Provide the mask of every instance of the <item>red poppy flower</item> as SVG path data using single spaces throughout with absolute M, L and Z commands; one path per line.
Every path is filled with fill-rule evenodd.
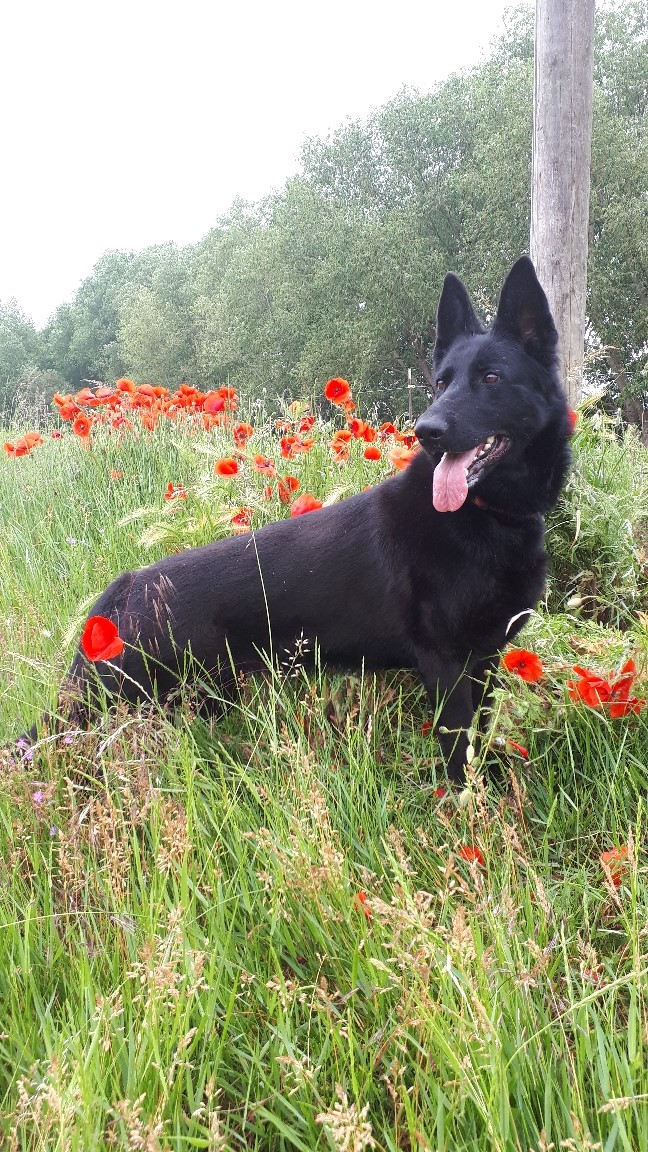
M 120 415 L 113 418 L 110 425 L 117 430 L 124 431 L 131 429 L 133 425 L 124 416 Z
M 59 414 L 60 418 L 66 421 L 72 421 L 81 414 L 81 410 L 77 404 L 70 398 L 66 403 L 59 405 Z
M 543 666 L 541 660 L 536 654 L 524 649 L 512 649 L 503 656 L 502 662 L 508 671 L 516 674 L 529 683 L 535 683 L 540 679 L 543 673 Z
M 485 863 L 483 855 L 478 847 L 474 845 L 462 845 L 458 850 L 458 855 L 463 859 L 470 863 L 476 862 L 483 867 Z
M 356 895 L 355 900 L 356 906 L 363 912 L 365 919 L 370 920 L 371 916 L 371 910 L 368 903 L 368 897 L 363 891 L 359 891 Z
M 58 429 L 54 429 L 51 434 L 51 438 L 55 439 L 64 438 L 64 435 L 62 431 Z
M 363 455 L 366 459 L 374 461 L 381 459 L 382 453 L 376 446 L 370 445 L 364 450 Z
M 393 448 L 388 454 L 389 463 L 397 470 L 404 470 L 411 462 L 418 451 L 418 445 L 413 448 L 409 448 L 404 445 L 400 445 Z
M 528 760 L 529 758 L 529 753 L 527 749 L 523 746 L 515 741 L 509 738 L 506 743 L 517 752 L 523 759 Z
M 295 517 L 301 515 L 320 509 L 322 506 L 322 502 L 309 493 L 305 493 L 296 499 L 292 504 L 290 513 L 291 517 Z
M 354 439 L 360 439 L 364 438 L 365 430 L 369 428 L 369 425 L 364 421 L 357 417 L 348 420 L 348 428 Z
M 230 458 L 221 458 L 215 462 L 214 468 L 215 474 L 225 477 L 236 475 L 239 470 L 239 465 L 236 459 Z
M 257 454 L 253 458 L 252 465 L 254 470 L 265 475 L 274 476 L 276 475 L 276 467 L 273 460 Z
M 599 674 L 575 665 L 574 669 L 580 680 L 567 682 L 567 687 L 570 698 L 576 702 L 581 700 L 591 707 L 597 707 L 610 700 L 610 686 L 606 679 Z
M 238 423 L 232 430 L 234 441 L 238 448 L 244 448 L 249 438 L 253 435 L 254 431 L 253 427 L 246 423 Z
M 248 507 L 244 507 L 232 515 L 231 521 L 233 526 L 233 530 L 235 534 L 241 534 L 249 531 L 254 509 Z
M 86 386 L 76 393 L 74 397 L 75 402 L 80 405 L 85 405 L 95 400 L 95 394 L 90 388 Z
M 332 378 L 326 384 L 324 390 L 325 397 L 331 402 L 337 405 L 342 405 L 351 400 L 351 388 L 348 382 L 342 378 Z
M 384 422 L 380 427 L 379 431 L 379 435 L 381 439 L 385 439 L 389 436 L 396 434 L 396 428 L 394 424 L 390 422 Z
M 578 412 L 571 408 L 568 408 L 568 417 L 569 423 L 570 435 L 574 435 L 579 416 Z
M 73 432 L 82 439 L 89 439 L 92 423 L 92 419 L 83 415 L 77 416 L 72 425 Z
M 168 501 L 178 499 L 187 499 L 187 493 L 182 483 L 175 485 L 170 481 L 164 494 L 164 499 Z
M 575 681 L 568 681 L 566 686 L 571 699 L 576 702 L 582 701 L 591 708 L 606 707 L 611 718 L 618 718 L 633 712 L 637 713 L 645 707 L 645 700 L 629 696 L 636 673 L 635 662 L 630 659 L 625 663 L 616 679 L 607 678 L 599 673 L 577 666 L 573 669 L 579 678 Z
M 299 480 L 295 477 L 290 475 L 278 478 L 277 491 L 280 502 L 284 504 L 289 504 L 293 493 L 299 488 L 300 484 Z M 271 488 L 270 493 L 271 496 Z
M 115 390 L 119 392 L 128 393 L 135 393 L 137 389 L 135 382 L 131 379 L 127 378 L 120 378 L 115 385 Z
M 86 657 L 93 662 L 113 659 L 124 650 L 124 642 L 119 635 L 117 626 L 110 620 L 102 616 L 93 616 L 87 620 L 81 638 L 81 647 Z
M 605 852 L 600 855 L 600 861 L 602 866 L 608 870 L 613 884 L 616 888 L 621 885 L 623 872 L 628 863 L 628 849 L 626 845 Z
M 301 435 L 311 430 L 315 424 L 316 420 L 315 415 L 304 415 L 299 421 L 297 425 L 297 430 Z

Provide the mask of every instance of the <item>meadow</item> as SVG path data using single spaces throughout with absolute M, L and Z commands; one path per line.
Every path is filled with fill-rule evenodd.
M 0 1145 L 10 1150 L 384 1150 L 648 1151 L 648 871 L 644 844 L 648 779 L 648 555 L 648 456 L 636 438 L 590 406 L 575 425 L 573 473 L 547 530 L 552 569 L 547 596 L 503 662 L 488 746 L 471 764 L 465 790 L 451 790 L 437 761 L 429 706 L 414 675 L 304 674 L 297 651 L 282 655 L 266 677 L 242 682 L 237 700 L 217 724 L 202 719 L 189 686 L 173 711 L 112 709 L 90 730 L 44 733 L 33 750 L 16 740 L 54 701 L 92 602 L 113 576 L 174 551 L 337 500 L 405 466 L 416 445 L 407 427 L 364 421 L 343 386 L 270 412 L 225 388 L 205 394 L 184 385 L 174 393 L 121 380 L 113 387 L 56 397 L 50 421 L 30 436 L 25 424 L 4 427 L 0 482 Z

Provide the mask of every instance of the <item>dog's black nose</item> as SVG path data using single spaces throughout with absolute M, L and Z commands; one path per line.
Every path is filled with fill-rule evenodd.
M 419 441 L 423 447 L 434 447 L 437 443 L 444 435 L 448 429 L 446 421 L 438 417 L 424 417 L 418 420 L 415 426 L 415 433 Z

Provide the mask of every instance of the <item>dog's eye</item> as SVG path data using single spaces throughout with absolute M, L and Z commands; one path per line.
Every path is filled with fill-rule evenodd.
M 484 382 L 488 384 L 495 384 L 499 382 L 501 378 L 499 374 L 495 372 L 487 372 L 484 377 Z
M 437 392 L 442 392 L 445 387 L 445 382 L 442 377 L 436 380 L 436 388 Z

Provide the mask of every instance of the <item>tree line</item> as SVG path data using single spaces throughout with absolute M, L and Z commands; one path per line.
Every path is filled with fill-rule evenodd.
M 344 375 L 360 385 L 363 401 L 405 410 L 408 378 L 423 387 L 429 383 L 436 303 L 446 270 L 459 272 L 486 317 L 495 310 L 498 288 L 511 263 L 529 246 L 533 57 L 533 12 L 525 7 L 509 11 L 506 31 L 481 66 L 452 76 L 424 95 L 406 88 L 366 120 L 346 123 L 329 137 L 308 139 L 302 150 L 300 170 L 280 191 L 254 205 L 238 200 L 199 243 L 182 248 L 171 244 L 133 252 L 108 251 L 81 285 L 73 301 L 58 308 L 43 331 L 37 331 L 14 302 L 0 304 L 0 401 L 9 402 L 16 390 L 33 394 L 78 389 L 87 381 L 110 382 L 123 374 L 173 387 L 186 380 L 204 389 L 230 382 L 248 397 L 309 394 L 332 375 Z M 588 376 L 606 380 L 629 419 L 640 420 L 648 391 L 648 11 L 643 0 L 622 0 L 597 12 L 588 284 Z

